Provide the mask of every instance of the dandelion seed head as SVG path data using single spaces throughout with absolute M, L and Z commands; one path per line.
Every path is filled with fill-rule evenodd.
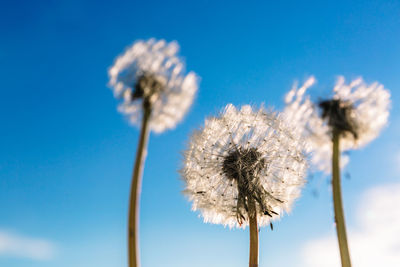
M 257 214 L 259 226 L 269 225 L 272 220 L 278 219 L 284 212 L 289 212 L 293 202 L 299 195 L 303 184 L 306 165 L 304 154 L 304 142 L 281 116 L 275 113 L 267 111 L 263 108 L 255 110 L 249 105 L 244 106 L 239 110 L 229 103 L 219 116 L 206 119 L 204 127 L 198 130 L 192 135 L 187 149 L 184 154 L 184 165 L 180 172 L 185 183 L 184 192 L 192 203 L 192 210 L 200 210 L 205 222 L 220 224 L 231 227 L 244 227 L 248 225 L 249 211 Z M 249 210 L 249 201 L 255 202 L 255 210 Z
M 151 107 L 150 128 L 156 132 L 162 132 L 168 129 L 174 128 L 178 122 L 182 119 L 191 105 L 196 92 L 198 88 L 198 78 L 194 72 L 185 73 L 185 67 L 183 62 L 177 55 L 180 46 L 175 41 L 168 43 L 164 40 L 150 39 L 146 41 L 137 41 L 115 60 L 114 64 L 109 70 L 109 86 L 113 89 L 115 97 L 121 100 L 118 110 L 129 118 L 130 122 L 136 125 L 140 123 L 144 106 L 148 105 Z
M 298 89 L 296 84 L 285 97 L 286 107 L 284 113 L 286 117 L 295 123 L 300 134 L 309 142 L 312 162 L 314 167 L 327 173 L 331 171 L 330 161 L 332 152 L 331 141 L 333 131 L 337 131 L 340 135 L 341 139 L 340 146 L 342 151 L 359 148 L 367 144 L 378 136 L 383 127 L 387 124 L 389 115 L 390 101 L 390 93 L 380 84 L 376 82 L 368 85 L 364 82 L 362 78 L 358 78 L 347 84 L 342 76 L 339 76 L 333 90 L 333 95 L 331 99 L 325 99 L 316 104 L 311 101 L 309 96 L 305 94 L 306 90 L 315 83 L 315 78 L 311 77 Z M 346 165 L 349 160 L 348 156 L 343 155 L 341 163 L 342 167 Z

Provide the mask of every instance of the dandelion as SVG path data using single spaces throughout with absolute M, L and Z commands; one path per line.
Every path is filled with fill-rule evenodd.
M 122 100 L 118 108 L 120 112 L 127 115 L 132 124 L 138 125 L 143 117 L 146 108 L 150 107 L 151 111 L 149 118 L 150 129 L 158 133 L 175 127 L 177 123 L 181 120 L 191 106 L 193 99 L 198 87 L 198 79 L 194 72 L 185 73 L 185 66 L 181 59 L 176 56 L 179 49 L 177 42 L 173 42 L 167 43 L 163 40 L 151 39 L 147 41 L 139 41 L 135 43 L 125 51 L 125 53 L 118 57 L 113 65 L 109 70 L 109 75 L 110 79 L 109 84 L 113 89 L 115 97 Z
M 304 175 L 306 168 L 306 163 L 303 151 L 304 144 L 299 137 L 280 115 L 266 111 L 262 108 L 253 111 L 251 107 L 246 105 L 239 110 L 229 103 L 219 117 L 206 118 L 204 127 L 193 134 L 188 147 L 184 154 L 184 166 L 180 172 L 185 184 L 184 192 L 192 203 L 192 210 L 200 210 L 205 222 L 220 224 L 225 226 L 243 228 L 249 225 L 250 231 L 250 254 L 249 267 L 258 266 L 258 227 L 266 225 L 277 219 L 285 212 L 289 212 L 293 202 L 300 195 L 300 190 L 304 182 Z
M 344 166 L 348 161 L 348 157 L 345 157 L 341 165 L 340 161 L 341 151 L 360 148 L 376 138 L 387 123 L 389 115 L 390 99 L 390 93 L 380 84 L 376 82 L 369 85 L 364 82 L 362 78 L 358 78 L 346 85 L 344 77 L 339 77 L 333 89 L 333 98 L 322 100 L 315 104 L 311 101 L 309 96 L 305 96 L 306 90 L 315 83 L 315 77 L 310 77 L 300 89 L 295 85 L 287 95 L 285 101 L 287 105 L 284 112 L 287 117 L 296 124 L 302 136 L 309 142 L 312 153 L 311 159 L 315 167 L 325 172 L 332 172 L 332 182 L 335 218 L 342 265 L 347 267 L 351 266 L 346 233 L 342 203 L 340 180 L 340 166 Z
M 198 80 L 196 75 L 192 72 L 185 74 L 184 62 L 176 56 L 180 46 L 175 42 L 168 43 L 162 40 L 151 39 L 147 41 L 137 41 L 115 60 L 114 65 L 109 69 L 110 85 L 114 92 L 115 97 L 122 100 L 118 107 L 119 111 L 126 115 L 133 124 L 141 124 L 141 130 L 132 179 L 129 213 L 128 245 L 129 267 L 139 266 L 138 233 L 139 204 L 141 184 L 148 139 L 150 130 L 159 133 L 175 127 L 190 107 L 198 87 Z
M 310 96 L 305 95 L 306 90 L 315 83 L 315 78 L 311 77 L 299 88 L 295 85 L 291 91 L 285 96 L 286 107 L 284 112 L 287 117 L 297 125 L 297 127 L 310 144 L 309 148 L 313 151 L 311 159 L 314 166 L 318 169 L 327 173 L 331 172 L 331 162 L 332 146 L 330 145 L 332 137 L 332 130 L 337 128 L 340 132 L 340 151 L 361 148 L 377 137 L 382 129 L 387 123 L 389 115 L 390 98 L 390 94 L 380 83 L 374 83 L 368 86 L 360 77 L 347 85 L 343 77 L 339 77 L 334 89 L 334 96 L 329 100 L 323 100 L 315 104 L 310 100 Z M 342 168 L 348 161 L 347 155 L 341 155 L 346 160 L 342 164 Z

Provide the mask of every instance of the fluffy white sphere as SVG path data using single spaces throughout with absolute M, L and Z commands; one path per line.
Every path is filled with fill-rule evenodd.
M 184 165 L 181 172 L 185 185 L 184 192 L 193 203 L 192 210 L 200 210 L 205 222 L 227 225 L 231 227 L 245 227 L 248 223 L 248 201 L 254 201 L 259 225 L 262 226 L 279 217 L 285 212 L 289 211 L 294 200 L 299 196 L 301 187 L 304 183 L 304 176 L 306 169 L 306 161 L 303 153 L 304 147 L 302 140 L 281 116 L 263 109 L 253 110 L 248 104 L 239 110 L 229 103 L 219 116 L 206 119 L 204 127 L 196 131 L 191 137 L 188 148 L 184 154 Z
M 365 145 L 377 137 L 382 129 L 387 123 L 389 115 L 390 101 L 390 93 L 380 84 L 376 82 L 369 85 L 364 82 L 362 78 L 358 78 L 347 84 L 341 75 L 337 81 L 333 89 L 333 96 L 331 101 L 336 101 L 346 109 L 346 123 L 350 125 L 351 131 L 342 131 L 340 137 L 340 147 L 342 152 L 351 149 L 356 149 Z M 332 127 L 327 119 L 322 116 L 323 111 L 317 103 L 312 103 L 309 96 L 305 94 L 306 90 L 315 83 L 315 77 L 310 77 L 299 89 L 295 84 L 291 91 L 285 96 L 286 107 L 284 111 L 285 116 L 294 123 L 302 136 L 308 141 L 311 153 L 311 161 L 316 168 L 327 173 L 331 172 L 332 140 Z M 348 163 L 348 156 L 344 155 L 342 158 L 342 167 Z
M 160 86 L 159 90 L 150 91 L 146 97 L 151 100 L 151 106 L 150 129 L 156 132 L 162 132 L 168 129 L 174 128 L 178 122 L 182 119 L 191 105 L 196 92 L 198 88 L 198 79 L 194 72 L 185 73 L 184 63 L 177 56 L 179 46 L 176 41 L 168 43 L 163 40 L 150 39 L 147 41 L 137 41 L 131 46 L 127 48 L 125 52 L 116 59 L 114 64 L 109 70 L 109 75 L 110 79 L 109 84 L 113 89 L 115 97 L 122 100 L 118 108 L 119 111 L 128 116 L 130 121 L 135 125 L 139 124 L 142 117 L 143 107 L 143 99 L 139 97 L 137 98 L 131 97 L 136 94 L 135 88 L 142 77 L 151 77 Z

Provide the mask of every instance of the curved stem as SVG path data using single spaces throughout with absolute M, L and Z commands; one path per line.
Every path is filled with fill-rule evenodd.
M 249 222 L 250 242 L 249 263 L 249 267 L 258 267 L 258 254 L 259 250 L 258 237 L 259 232 L 258 231 L 257 215 L 254 201 L 249 201 L 248 206 L 249 204 Z
M 333 143 L 332 166 L 332 180 L 333 196 L 334 206 L 335 220 L 341 259 L 342 267 L 351 267 L 350 255 L 349 252 L 346 231 L 345 222 L 343 208 L 341 192 L 340 171 L 340 149 L 339 151 L 340 138 L 339 133 L 335 132 L 332 139 Z
M 129 267 L 140 267 L 138 238 L 139 234 L 139 212 L 141 187 L 142 177 L 144 166 L 145 159 L 147 152 L 147 147 L 149 132 L 149 121 L 151 110 L 149 107 L 143 109 L 143 114 L 140 137 L 139 138 L 139 142 L 137 150 L 134 168 L 132 176 L 132 180 L 130 197 L 129 210 L 128 235 L 128 247 L 129 263 Z

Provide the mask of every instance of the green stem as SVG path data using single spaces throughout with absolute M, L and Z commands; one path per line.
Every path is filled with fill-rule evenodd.
M 140 267 L 138 238 L 139 234 L 139 212 L 142 177 L 144 166 L 145 159 L 147 152 L 147 147 L 149 132 L 149 121 L 151 110 L 149 107 L 143 109 L 143 115 L 141 129 L 134 168 L 132 176 L 132 180 L 130 198 L 129 211 L 128 234 L 128 247 L 129 263 L 129 267 Z
M 257 216 L 256 209 L 254 201 L 249 201 L 248 206 L 249 204 L 249 222 L 250 242 L 249 263 L 249 267 L 258 267 L 258 255 L 259 251 L 258 236 L 259 232 L 258 229 Z
M 342 267 L 351 267 L 350 255 L 349 252 L 346 231 L 345 222 L 343 208 L 341 192 L 340 171 L 340 152 L 339 148 L 340 142 L 340 137 L 338 132 L 334 132 L 332 141 L 333 141 L 332 167 L 332 180 L 333 196 L 334 206 L 335 220 L 341 259 Z

